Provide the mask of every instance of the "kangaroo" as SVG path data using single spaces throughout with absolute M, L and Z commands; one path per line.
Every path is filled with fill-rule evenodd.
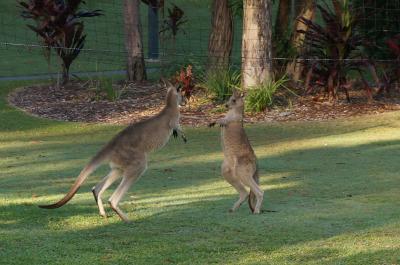
M 263 192 L 259 185 L 259 180 L 257 163 L 257 159 L 244 130 L 243 126 L 244 106 L 244 97 L 235 91 L 225 106 L 229 109 L 225 117 L 209 124 L 210 127 L 219 124 L 221 128 L 221 137 L 222 147 L 224 154 L 224 160 L 221 167 L 221 173 L 225 180 L 233 186 L 239 192 L 239 198 L 230 210 L 232 212 L 238 209 L 244 201 L 248 198 L 249 206 L 251 210 L 254 214 L 259 214 L 263 199 Z M 251 188 L 249 194 L 244 186 Z
M 92 192 L 101 216 L 107 217 L 104 208 L 101 197 L 105 190 L 122 175 L 122 180 L 108 201 L 111 207 L 123 221 L 129 222 L 127 215 L 118 207 L 119 203 L 124 195 L 128 190 L 140 177 L 147 170 L 148 154 L 151 152 L 161 148 L 167 143 L 172 133 L 176 138 L 179 132 L 186 143 L 186 138 L 182 131 L 179 122 L 180 114 L 179 107 L 186 104 L 180 90 L 166 80 L 167 92 L 165 106 L 160 113 L 148 119 L 130 125 L 119 133 L 95 155 L 87 165 L 82 170 L 68 193 L 59 201 L 53 204 L 47 205 L 40 205 L 41 208 L 51 209 L 60 207 L 67 203 L 76 193 L 86 178 L 102 164 L 108 162 L 111 169 L 107 176 L 100 182 L 92 188 Z

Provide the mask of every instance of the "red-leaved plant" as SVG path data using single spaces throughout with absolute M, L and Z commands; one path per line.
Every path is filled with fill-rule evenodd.
M 184 96 L 189 101 L 193 93 L 194 87 L 195 87 L 193 83 L 193 77 L 192 66 L 188 65 L 185 70 L 183 67 L 177 74 L 175 78 L 177 84 L 180 85 Z
M 72 63 L 77 57 L 84 46 L 86 35 L 83 33 L 84 29 L 84 24 L 82 18 L 93 17 L 101 15 L 101 10 L 85 11 L 79 9 L 80 4 L 85 4 L 83 0 L 30 0 L 26 1 L 19 1 L 19 6 L 22 7 L 21 16 L 26 19 L 32 19 L 36 25 L 26 25 L 41 38 L 46 48 L 48 60 L 50 55 L 50 50 L 53 48 L 62 61 L 63 83 L 67 83 L 69 79 L 69 70 Z

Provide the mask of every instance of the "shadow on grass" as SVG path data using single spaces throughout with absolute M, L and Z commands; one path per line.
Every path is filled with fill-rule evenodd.
M 393 158 L 398 157 L 400 141 L 384 141 L 367 144 L 347 147 L 323 147 L 291 151 L 283 154 L 259 157 L 259 161 L 262 185 L 282 185 L 296 183 L 293 188 L 286 188 L 288 195 L 316 196 L 326 198 L 338 196 L 353 196 L 359 194 L 369 194 L 395 186 L 398 180 L 394 177 L 398 171 L 397 161 Z M 29 182 L 30 189 L 37 193 L 51 195 L 67 190 L 87 161 L 98 149 L 99 144 L 83 145 L 81 143 L 42 144 L 31 148 L 21 148 L 0 151 L 0 158 L 11 152 L 21 155 L 20 159 L 16 159 L 4 165 L 1 179 L 3 193 L 12 193 L 16 191 L 11 187 Z M 185 157 L 185 150 L 179 149 L 183 146 L 170 143 L 166 149 L 153 157 L 149 165 L 149 169 L 134 188 L 138 187 L 138 191 L 143 194 L 156 192 L 161 188 L 172 190 L 209 183 L 221 179 L 219 170 L 222 157 L 203 161 L 195 155 Z M 106 166 L 89 178 L 88 183 L 83 186 L 83 190 L 89 190 L 88 186 L 93 186 L 108 170 Z M 218 147 L 210 147 L 209 153 L 217 152 Z M 167 153 L 174 154 L 165 159 Z M 201 158 L 208 154 L 200 154 Z M 162 156 L 164 161 L 158 161 Z M 271 178 L 271 174 L 278 176 Z M 184 162 L 179 160 L 186 158 Z M 53 188 L 56 183 L 57 189 Z
M 0 209 L 5 217 L 13 217 L 14 222 L 0 226 L 7 231 L 9 236 L 13 237 L 28 228 L 34 232 L 35 238 L 32 244 L 28 238 L 9 242 L 9 246 L 12 250 L 18 243 L 26 248 L 46 249 L 47 256 L 37 257 L 37 262 L 47 262 L 52 254 L 59 253 L 61 247 L 65 252 L 62 256 L 70 262 L 82 260 L 89 263 L 101 261 L 107 256 L 107 262 L 114 264 L 134 260 L 136 264 L 150 264 L 177 263 L 206 264 L 217 262 L 227 264 L 239 264 L 242 258 L 261 254 L 268 255 L 283 248 L 318 240 L 322 240 L 349 233 L 354 233 L 397 222 L 399 217 L 389 213 L 384 209 L 378 209 L 375 213 L 375 222 L 359 222 L 368 218 L 368 214 L 360 215 L 354 211 L 352 216 L 344 209 L 338 209 L 322 220 L 319 212 L 326 212 L 327 203 L 316 204 L 312 209 L 301 209 L 295 204 L 286 205 L 287 210 L 274 213 L 265 213 L 258 216 L 250 215 L 244 204 L 237 213 L 229 213 L 225 210 L 232 204 L 233 196 L 220 196 L 218 198 L 153 209 L 146 207 L 137 209 L 133 206 L 124 204 L 123 208 L 127 210 L 134 223 L 130 224 L 122 223 L 114 216 L 104 221 L 93 212 L 94 206 L 70 205 L 66 208 L 55 211 L 40 211 L 31 205 L 11 205 Z M 282 258 L 288 262 L 309 262 L 334 257 L 340 251 L 327 247 L 300 254 L 287 254 Z M 351 257 L 334 259 L 344 264 L 359 259 L 368 261 L 368 257 L 373 257 L 374 253 L 361 253 Z M 383 254 L 396 254 L 395 250 Z M 25 254 L 21 253 L 17 259 L 23 258 Z M 354 264 L 366 264 L 360 262 Z
M 89 192 L 60 209 L 50 211 L 39 209 L 33 203 L 7 204 L 1 207 L 1 230 L 8 231 L 5 238 L 11 238 L 8 249 L 15 251 L 22 244 L 29 252 L 39 248 L 50 254 L 35 257 L 36 263 L 44 263 L 61 257 L 51 255 L 58 252 L 60 248 L 66 250 L 62 257 L 70 262 L 82 261 L 112 263 L 125 263 L 135 259 L 135 264 L 189 263 L 196 264 L 219 262 L 233 263 L 247 256 L 263 254 L 268 255 L 286 247 L 381 227 L 399 221 L 400 210 L 390 199 L 390 188 L 398 192 L 397 163 L 395 159 L 400 141 L 386 141 L 344 148 L 324 147 L 290 152 L 275 156 L 261 157 L 262 183 L 266 188 L 264 208 L 278 211 L 273 213 L 264 213 L 259 216 L 250 215 L 246 204 L 237 213 L 229 214 L 227 210 L 237 198 L 237 194 L 231 195 L 210 192 L 214 184 L 221 180 L 218 169 L 220 161 L 216 160 L 205 162 L 193 160 L 189 163 L 175 163 L 174 159 L 157 164 L 158 169 L 150 170 L 133 188 L 129 194 L 137 194 L 137 200 L 127 197 L 122 207 L 134 221 L 131 225 L 122 224 L 116 216 L 104 221 L 97 216 L 97 209 Z M 12 181 L 3 178 L 1 192 L 5 195 L 15 195 L 16 190 L 26 198 L 27 192 L 12 186 L 19 184 L 38 194 L 56 196 L 67 191 L 74 178 L 50 180 L 46 170 L 41 171 L 40 162 L 36 162 L 38 169 Z M 282 259 L 287 261 L 310 262 L 337 255 L 337 251 L 333 249 L 320 249 L 307 254 L 291 256 L 288 252 Z M 335 263 L 348 264 L 359 258 L 365 260 L 369 257 L 374 257 L 373 253 L 362 253 L 346 258 L 334 258 Z M 70 165 L 62 172 L 79 172 L 81 165 Z M 96 181 L 92 178 L 81 188 L 87 192 Z M 180 190 L 182 196 L 168 200 L 171 192 L 179 194 Z M 29 260 L 28 254 L 20 254 L 18 261 Z M 191 198 L 195 193 L 208 193 L 198 198 Z M 19 239 L 28 228 L 30 232 L 25 239 Z M 56 145 L 47 150 L 51 153 L 59 149 Z M 38 171 L 43 180 L 33 178 Z M 24 181 L 31 178 L 32 179 L 26 187 Z M 378 156 L 383 163 L 375 163 Z M 151 201 L 151 196 L 162 198 Z M 161 169 L 170 168 L 173 163 L 173 171 Z M 202 192 L 201 186 L 210 187 Z M 11 257 L 7 250 L 3 255 Z M 278 177 L 268 177 L 272 173 Z M 61 161 L 63 156 L 55 157 Z M 226 184 L 225 189 L 232 189 Z M 378 260 L 382 253 L 377 253 Z M 276 185 L 274 189 L 268 188 Z

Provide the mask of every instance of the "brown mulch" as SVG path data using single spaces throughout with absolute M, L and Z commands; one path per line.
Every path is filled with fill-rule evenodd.
M 16 90 L 9 95 L 9 103 L 33 115 L 57 120 L 117 124 L 126 124 L 144 119 L 157 113 L 163 106 L 166 89 L 157 84 L 147 83 L 140 83 L 122 84 L 118 86 L 121 92 L 119 100 L 108 100 L 106 93 L 93 88 L 93 84 L 83 83 L 74 83 L 61 88 L 51 85 L 38 85 L 21 88 Z M 388 99 L 382 99 L 368 103 L 362 91 L 356 91 L 351 93 L 352 103 L 341 100 L 333 104 L 322 99 L 311 96 L 298 97 L 294 99 L 290 108 L 277 108 L 256 114 L 246 114 L 246 122 L 253 123 L 267 121 L 290 121 L 299 120 L 304 121 L 333 119 L 338 118 L 380 113 L 400 109 L 400 96 L 395 96 Z M 182 116 L 181 121 L 182 125 L 203 126 L 223 115 L 223 108 L 217 106 L 200 90 L 192 98 L 189 105 L 181 109 Z

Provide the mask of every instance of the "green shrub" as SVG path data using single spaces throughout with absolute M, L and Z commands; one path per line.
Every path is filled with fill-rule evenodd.
M 108 78 L 101 78 L 97 81 L 99 82 L 99 85 L 98 89 L 106 94 L 107 99 L 112 101 L 116 101 L 117 99 L 116 91 L 113 86 L 113 80 Z
M 246 97 L 246 111 L 255 112 L 259 112 L 264 111 L 267 107 L 271 107 L 275 102 L 275 98 L 276 94 L 282 87 L 291 93 L 294 94 L 285 84 L 289 81 L 284 75 L 283 77 L 275 81 L 270 80 L 266 81 L 261 84 L 254 87 L 249 88 Z
M 239 71 L 233 70 L 229 68 L 226 70 L 216 71 L 208 74 L 205 79 L 201 86 L 205 88 L 207 92 L 213 95 L 214 100 L 218 102 L 222 102 L 229 98 L 232 94 L 233 89 L 240 86 L 241 79 L 241 75 Z
M 36 35 L 40 37 L 45 47 L 45 54 L 48 60 L 50 60 L 50 49 L 54 49 L 62 62 L 63 80 L 63 85 L 69 81 L 69 72 L 71 64 L 77 57 L 84 47 L 86 36 L 84 33 L 84 24 L 83 19 L 102 15 L 102 10 L 85 11 L 79 8 L 81 4 L 85 4 L 84 0 L 64 1 L 54 1 L 30 0 L 28 1 L 18 1 L 21 11 L 21 16 L 25 19 L 32 19 L 35 23 L 32 25 L 27 25 Z
M 123 95 L 126 91 L 129 85 L 127 84 L 120 86 L 113 84 L 113 78 L 100 77 L 97 79 L 89 79 L 88 84 L 89 89 L 90 89 L 94 90 L 96 94 L 95 99 L 96 100 L 103 100 L 105 99 L 111 101 L 118 101 Z

